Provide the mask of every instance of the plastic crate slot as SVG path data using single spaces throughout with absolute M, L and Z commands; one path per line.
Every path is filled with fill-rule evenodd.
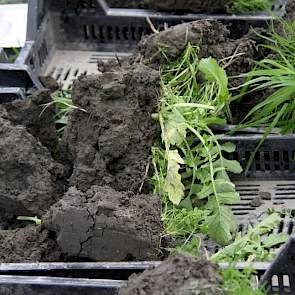
M 295 183 L 287 183 L 285 184 L 278 184 L 275 186 L 280 187 L 285 187 L 288 186 L 286 187 L 293 186 L 295 187 Z
M 130 39 L 129 36 L 129 31 L 128 27 L 123 27 L 123 36 L 125 40 L 129 40 Z
M 94 25 L 91 25 L 91 29 L 92 37 L 93 39 L 97 39 L 96 30 Z
M 89 30 L 88 25 L 84 25 L 83 28 L 84 35 L 84 39 L 89 39 Z
M 293 234 L 294 224 L 293 220 L 292 222 L 291 220 L 288 224 L 288 232 L 287 230 L 288 235 L 289 235 Z
M 69 68 L 65 73 L 64 77 L 63 78 L 64 82 L 65 81 L 69 78 L 69 73 L 70 75 L 71 68 Z
M 120 29 L 117 25 L 115 28 L 115 35 L 117 40 L 121 40 L 120 33 Z
M 76 69 L 73 75 L 74 77 L 78 77 L 77 76 L 79 72 L 79 71 L 80 70 Z
M 107 32 L 108 38 L 109 40 L 113 40 L 113 28 L 111 26 L 107 26 Z

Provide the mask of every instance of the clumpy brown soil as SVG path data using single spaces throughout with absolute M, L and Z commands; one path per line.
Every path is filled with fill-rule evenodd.
M 149 4 L 150 7 L 156 9 L 156 10 L 173 11 L 182 11 L 205 12 L 210 13 L 215 12 L 225 12 L 227 9 L 227 5 L 233 0 L 205 0 L 207 1 L 201 0 L 148 0 Z
M 87 190 L 93 185 L 107 185 L 120 191 L 132 190 L 137 193 L 144 180 L 150 152 L 153 142 L 154 129 L 151 115 L 156 109 L 158 101 L 159 79 L 159 72 L 140 64 L 136 64 L 113 72 L 106 72 L 101 75 L 82 76 L 75 82 L 72 95 L 74 104 L 84 110 L 76 110 L 71 113 L 63 141 L 62 148 L 67 161 L 72 164 L 73 173 L 70 179 L 70 184 L 75 185 L 78 189 Z
M 53 104 L 49 105 L 52 102 L 51 93 L 49 90 L 40 90 L 35 92 L 32 96 L 25 100 L 17 100 L 13 102 L 0 105 L 0 113 L 3 108 L 6 110 L 7 114 L 5 118 L 11 121 L 15 125 L 21 125 L 25 126 L 29 133 L 30 133 L 45 146 L 54 152 L 57 144 L 57 135 L 55 127 L 54 117 L 55 111 L 55 107 Z
M 132 275 L 125 286 L 120 289 L 119 295 L 199 295 L 220 295 L 225 293 L 222 290 L 222 278 L 218 271 L 218 267 L 206 260 L 190 257 L 177 255 L 179 256 L 170 257 L 156 268 L 147 270 L 139 275 Z
M 3 263 L 9 262 L 10 263 L 17 263 L 37 261 L 59 261 L 60 257 L 60 253 L 53 238 L 50 234 L 48 230 L 41 229 L 41 226 L 36 227 L 35 225 L 29 225 L 24 228 L 20 228 L 12 230 L 0 230 L 0 261 Z
M 108 187 L 94 186 L 84 193 L 72 187 L 58 203 L 51 207 L 48 214 L 45 218 L 45 227 L 56 233 L 57 237 L 57 242 L 62 251 L 67 257 L 71 257 L 96 261 L 118 261 L 134 259 L 136 260 L 155 259 L 158 253 L 156 251 L 160 244 L 160 237 L 163 230 L 160 218 L 161 210 L 161 202 L 160 197 L 154 196 L 136 195 L 130 192 L 124 193 L 120 193 Z
M 22 126 L 14 124 L 3 117 L 10 117 L 4 109 L 0 114 L 0 209 L 4 209 L 9 217 L 20 215 L 40 215 L 44 214 L 51 204 L 57 201 L 58 197 L 63 194 L 64 189 L 62 181 L 63 173 L 63 167 L 52 159 L 50 152 Z

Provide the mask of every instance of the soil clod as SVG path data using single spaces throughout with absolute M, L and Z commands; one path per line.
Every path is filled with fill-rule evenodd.
M 161 202 L 159 196 L 152 196 L 136 195 L 132 193 L 120 193 L 110 188 L 105 187 L 94 186 L 84 193 L 74 188 L 70 188 L 63 198 L 49 210 L 49 214 L 45 218 L 45 227 L 55 232 L 57 236 L 57 242 L 63 253 L 70 258 L 76 258 L 97 261 L 118 261 L 134 259 L 137 260 L 156 259 L 157 255 L 156 249 L 159 247 L 161 233 L 163 229 L 160 217 Z
M 218 271 L 218 266 L 215 265 L 206 260 L 178 255 L 174 257 L 170 257 L 156 268 L 147 270 L 139 275 L 132 275 L 125 286 L 120 289 L 119 295 L 190 295 L 194 294 L 203 295 L 219 295 L 224 294 L 222 288 L 222 278 Z

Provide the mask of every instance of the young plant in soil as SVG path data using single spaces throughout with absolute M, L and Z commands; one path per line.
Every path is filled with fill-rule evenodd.
M 177 235 L 193 234 L 199 228 L 217 242 L 223 245 L 229 243 L 232 238 L 231 232 L 235 230 L 235 218 L 229 206 L 239 202 L 239 196 L 227 173 L 241 173 L 242 169 L 239 163 L 225 158 L 224 152 L 231 153 L 235 151 L 235 146 L 231 143 L 219 143 L 219 137 L 214 134 L 210 128 L 210 124 L 226 124 L 225 115 L 228 110 L 229 99 L 228 82 L 225 71 L 220 67 L 214 58 L 198 59 L 198 47 L 188 45 L 186 50 L 178 60 L 170 62 L 162 69 L 162 95 L 159 112 L 157 116 L 160 123 L 162 144 L 158 144 L 153 150 L 154 175 L 152 181 L 156 191 L 163 196 L 165 205 L 163 218 L 168 229 L 172 227 L 177 232 L 175 221 L 186 209 L 191 219 L 198 219 L 200 224 L 195 223 L 195 229 L 191 226 L 186 227 L 180 217 L 182 226 L 181 233 Z

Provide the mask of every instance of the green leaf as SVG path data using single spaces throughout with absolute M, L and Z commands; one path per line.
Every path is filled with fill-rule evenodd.
M 221 67 L 220 67 L 215 59 L 211 57 L 207 58 L 204 58 L 200 60 L 199 66 L 199 70 L 204 74 L 205 74 L 205 79 L 212 82 L 217 82 L 217 83 L 219 87 L 220 88 L 219 93 L 222 97 L 227 98 L 229 94 L 228 87 L 228 79 L 225 70 Z
M 165 122 L 164 129 L 165 130 L 164 135 L 164 141 L 169 145 L 175 145 L 180 146 L 185 138 L 186 138 L 186 126 L 184 117 L 178 112 L 178 111 L 174 110 L 173 111 L 169 113 Z
M 218 243 L 222 245 L 225 245 L 229 243 L 232 238 L 231 233 L 231 231 L 233 231 L 235 227 L 234 216 L 230 208 L 229 208 L 222 206 L 220 207 L 219 207 L 215 214 L 214 214 L 208 218 L 208 233 L 211 238 Z
M 284 243 L 288 240 L 289 236 L 287 234 L 281 233 L 279 234 L 272 234 L 268 236 L 266 240 L 263 241 L 263 245 L 268 248 L 272 248 L 273 247 Z
M 223 159 L 223 163 L 225 168 L 226 168 L 226 170 L 233 173 L 238 174 L 242 173 L 243 170 L 239 162 L 235 160 L 231 160 Z
M 209 197 L 212 193 L 213 195 L 213 185 L 211 184 L 207 185 L 204 185 L 201 191 L 200 192 L 199 191 L 197 195 L 199 199 L 203 199 Z
M 179 174 L 180 164 L 184 164 L 183 160 L 180 156 L 177 150 L 169 150 L 167 153 L 167 162 L 168 160 L 167 169 L 167 174 L 164 186 L 164 189 L 168 196 L 171 202 L 176 205 L 179 205 L 184 196 L 184 192 L 185 188 L 181 180 L 181 175 Z
M 230 142 L 226 142 L 228 143 L 223 143 L 225 144 L 221 145 L 221 149 L 224 151 L 228 152 L 229 153 L 233 153 L 236 149 L 236 148 L 235 144 L 234 144 Z
M 222 193 L 218 193 L 218 198 L 220 203 L 225 204 L 231 205 L 236 204 L 240 201 L 240 197 L 239 193 L 235 192 L 224 192 Z
M 215 181 L 215 185 L 217 193 L 234 192 L 235 192 L 235 185 L 231 182 L 227 180 L 223 179 L 216 179 Z

